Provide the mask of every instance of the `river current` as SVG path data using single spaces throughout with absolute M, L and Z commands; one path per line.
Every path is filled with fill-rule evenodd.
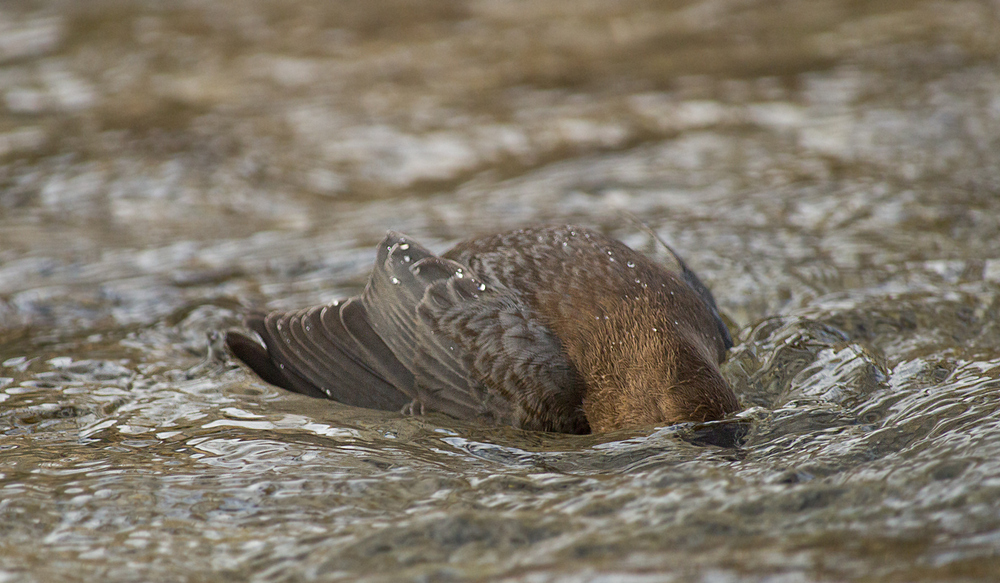
M 699 0 L 537 1 L 199 2 L 11 0 L 0 5 L 0 581 L 417 581 L 602 582 L 995 581 L 1000 569 L 1000 17 L 996 1 Z M 736 341 L 723 368 L 746 410 L 728 423 L 745 433 L 735 446 L 711 438 L 718 427 L 676 426 L 590 436 L 551 435 L 358 409 L 288 393 L 260 381 L 228 358 L 219 336 L 252 308 L 295 308 L 358 293 L 386 229 L 400 230 L 440 252 L 465 237 L 543 222 L 575 222 L 639 243 L 629 214 L 639 218 L 681 253 L 714 294 Z

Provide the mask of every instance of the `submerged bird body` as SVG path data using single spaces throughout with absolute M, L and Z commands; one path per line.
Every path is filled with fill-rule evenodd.
M 364 407 L 420 413 L 430 411 L 527 429 L 573 433 L 601 432 L 625 427 L 718 419 L 738 409 L 738 401 L 718 369 L 732 343 L 709 291 L 671 250 L 663 265 L 600 233 L 576 226 L 525 229 L 465 241 L 439 257 L 403 235 L 391 231 L 380 245 L 372 275 L 363 293 L 346 301 L 294 311 L 251 316 L 246 324 L 263 339 L 265 347 L 241 334 L 231 332 L 226 339 L 233 353 L 265 380 L 286 389 Z

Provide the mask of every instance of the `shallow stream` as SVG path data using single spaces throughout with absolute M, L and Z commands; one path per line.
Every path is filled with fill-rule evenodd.
M 245 2 L 10 0 L 0 5 L 0 581 L 516 581 L 520 582 L 995 581 L 1000 569 L 1000 75 L 1000 7 L 996 1 L 741 0 Z M 737 341 L 723 369 L 747 409 L 738 421 L 750 428 L 738 448 L 711 445 L 702 428 L 679 426 L 579 438 L 482 427 L 439 416 L 410 418 L 292 395 L 263 383 L 227 359 L 218 337 L 250 308 L 290 308 L 341 298 L 360 290 L 384 230 L 395 228 L 440 251 L 468 236 L 539 222 L 579 222 L 633 241 L 624 211 L 637 215 L 677 249 L 712 289 Z

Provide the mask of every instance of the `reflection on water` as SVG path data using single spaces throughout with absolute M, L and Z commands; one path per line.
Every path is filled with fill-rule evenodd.
M 992 581 L 1000 567 L 1000 38 L 996 3 L 698 2 L 319 2 L 174 4 L 17 2 L 0 5 L 0 580 L 203 580 L 749 581 L 782 580 Z M 408 418 L 300 397 L 266 386 L 227 361 L 218 336 L 250 307 L 290 308 L 356 293 L 386 228 L 402 230 L 442 250 L 464 236 L 540 221 L 582 221 L 636 242 L 622 209 L 637 215 L 681 251 L 713 290 L 738 339 L 724 368 L 747 410 L 728 422 L 582 437 L 480 427 L 442 417 Z

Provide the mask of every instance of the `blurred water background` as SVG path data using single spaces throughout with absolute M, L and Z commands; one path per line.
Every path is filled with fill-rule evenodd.
M 5 0 L 0 6 L 0 581 L 509 581 L 513 582 L 996 581 L 1000 565 L 1000 5 L 996 0 L 619 0 L 461 0 L 277 1 Z M 739 392 L 751 430 L 738 449 L 708 445 L 688 426 L 578 438 L 360 410 L 281 392 L 227 361 L 216 337 L 251 307 L 279 309 L 329 301 L 359 291 L 385 229 L 398 229 L 440 250 L 467 236 L 540 222 L 580 222 L 631 240 L 621 209 L 636 214 L 682 253 L 714 292 L 737 340 L 723 371 Z

